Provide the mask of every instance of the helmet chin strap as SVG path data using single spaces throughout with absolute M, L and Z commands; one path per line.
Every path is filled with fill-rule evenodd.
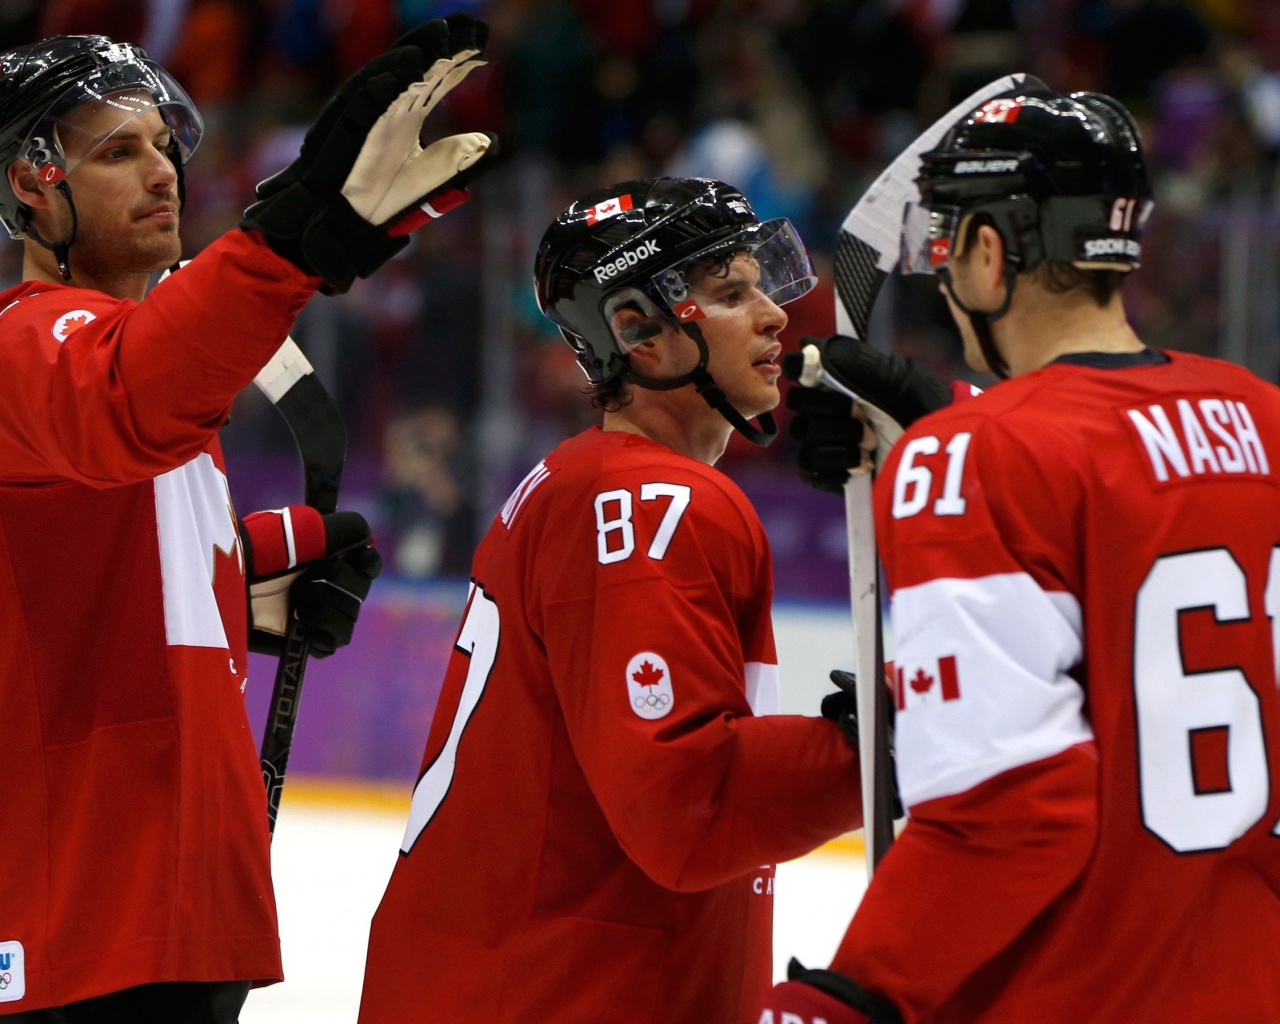
M 772 415 L 766 412 L 756 417 L 760 426 L 754 426 L 731 404 L 723 391 L 716 383 L 707 369 L 709 352 L 703 333 L 695 323 L 680 323 L 681 329 L 694 340 L 698 347 L 700 356 L 698 365 L 689 373 L 670 380 L 660 381 L 644 377 L 628 370 L 627 379 L 639 386 L 654 390 L 669 390 L 692 384 L 708 405 L 722 415 L 736 431 L 758 446 L 767 447 L 777 436 L 778 430 Z
M 64 281 L 70 281 L 71 277 L 69 250 L 77 235 L 78 229 L 78 216 L 69 186 L 65 178 L 56 183 L 55 187 L 64 197 L 71 213 L 72 223 L 70 234 L 65 240 L 58 242 L 50 242 L 42 237 L 30 220 L 23 227 L 24 232 L 40 245 L 52 252 L 57 262 L 59 272 Z
M 969 319 L 984 358 L 993 374 L 1002 379 L 1008 379 L 1010 375 L 1008 363 L 995 344 L 990 325 L 1008 312 L 1016 285 L 1017 267 L 1006 258 L 1003 275 L 1005 290 L 1004 301 L 995 312 L 985 312 L 971 309 L 956 295 L 950 273 L 945 267 L 937 273 L 951 300 Z
M 760 427 L 754 426 L 731 405 L 722 389 L 717 385 L 705 367 L 700 366 L 688 376 L 698 392 L 709 405 L 723 416 L 735 430 L 759 447 L 766 447 L 776 438 L 778 431 L 771 413 L 765 411 L 756 417 Z

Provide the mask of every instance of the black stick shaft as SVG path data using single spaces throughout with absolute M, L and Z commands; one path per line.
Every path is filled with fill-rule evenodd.
M 278 662 L 273 691 L 261 751 L 261 763 L 268 802 L 269 833 L 274 834 L 299 706 L 304 675 L 310 651 L 301 623 L 293 616 L 291 607 L 288 628 L 281 657 Z
M 875 708 L 875 749 L 874 810 L 865 822 L 865 839 L 869 846 L 869 862 L 874 871 L 895 839 L 893 811 L 894 805 L 893 765 L 890 755 L 889 723 L 890 719 L 890 691 L 884 683 L 883 624 L 879 614 L 876 618 L 876 650 L 877 682 Z

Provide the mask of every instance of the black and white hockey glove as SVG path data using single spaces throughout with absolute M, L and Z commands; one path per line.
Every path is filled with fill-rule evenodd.
M 308 505 L 300 505 L 248 515 L 239 524 L 250 596 L 250 651 L 278 656 L 282 650 L 290 604 L 310 643 L 312 656 L 324 658 L 350 643 L 362 604 L 383 565 L 368 524 L 358 512 L 342 511 L 324 515 Z
M 854 417 L 853 400 L 863 409 L 875 433 L 875 463 L 880 465 L 905 428 L 923 415 L 952 403 L 953 391 L 926 367 L 907 356 L 884 353 L 864 342 L 840 334 L 823 339 L 803 338 L 801 351 L 784 356 L 782 374 L 801 385 L 790 389 L 786 404 L 795 414 L 788 433 L 800 443 L 800 477 L 818 489 L 840 493 L 851 471 L 862 465 L 868 445 L 864 440 L 864 424 Z
M 487 39 L 488 25 L 462 12 L 420 25 L 342 84 L 307 133 L 299 156 L 290 166 L 257 186 L 258 201 L 246 209 L 241 227 L 261 230 L 274 250 L 311 275 L 321 277 L 329 294 L 346 292 L 356 277 L 367 277 L 406 245 L 408 233 L 468 199 L 467 183 L 489 168 L 498 151 L 496 135 L 476 131 L 440 139 L 423 148 L 420 138 L 424 120 L 447 93 L 484 62 L 479 59 Z
M 837 669 L 829 673 L 830 681 L 837 686 L 837 690 L 824 696 L 821 702 L 820 711 L 822 717 L 838 724 L 850 745 L 856 752 L 859 748 L 859 740 L 856 693 L 856 676 L 852 673 Z M 893 704 L 889 703 L 888 741 L 893 799 L 893 816 L 896 820 L 905 816 L 905 810 L 902 804 L 897 782 L 893 727 Z

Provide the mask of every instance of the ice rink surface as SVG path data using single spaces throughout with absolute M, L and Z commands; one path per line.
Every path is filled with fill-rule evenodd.
M 283 948 L 285 983 L 251 993 L 240 1024 L 353 1024 L 356 1020 L 369 924 L 396 858 L 407 812 L 407 798 L 402 809 L 395 801 L 363 805 L 347 800 L 335 801 L 298 784 L 287 785 L 273 844 L 273 863 Z M 861 848 L 843 840 L 778 869 L 775 898 L 775 977 L 782 977 L 788 959 L 794 955 L 810 966 L 826 966 L 866 885 Z

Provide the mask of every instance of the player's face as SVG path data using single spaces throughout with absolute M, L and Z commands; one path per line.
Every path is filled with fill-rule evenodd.
M 694 283 L 701 304 L 714 314 L 699 322 L 709 349 L 708 369 L 733 406 L 746 417 L 773 410 L 779 404 L 780 396 L 777 382 L 781 372 L 778 362 L 782 349 L 778 336 L 789 320 L 786 312 L 759 289 L 760 268 L 749 254 L 741 253 L 721 270 L 710 272 Z
M 155 108 L 137 114 L 98 101 L 81 105 L 65 116 L 69 124 L 61 134 L 68 165 L 73 167 L 67 178 L 74 200 L 78 221 L 73 252 L 74 263 L 88 270 L 116 273 L 159 270 L 176 262 L 181 253 L 177 172 L 166 154 L 171 132 Z M 68 223 L 58 225 L 65 231 L 53 237 L 66 237 L 71 228 L 66 204 L 56 200 L 51 208 Z

